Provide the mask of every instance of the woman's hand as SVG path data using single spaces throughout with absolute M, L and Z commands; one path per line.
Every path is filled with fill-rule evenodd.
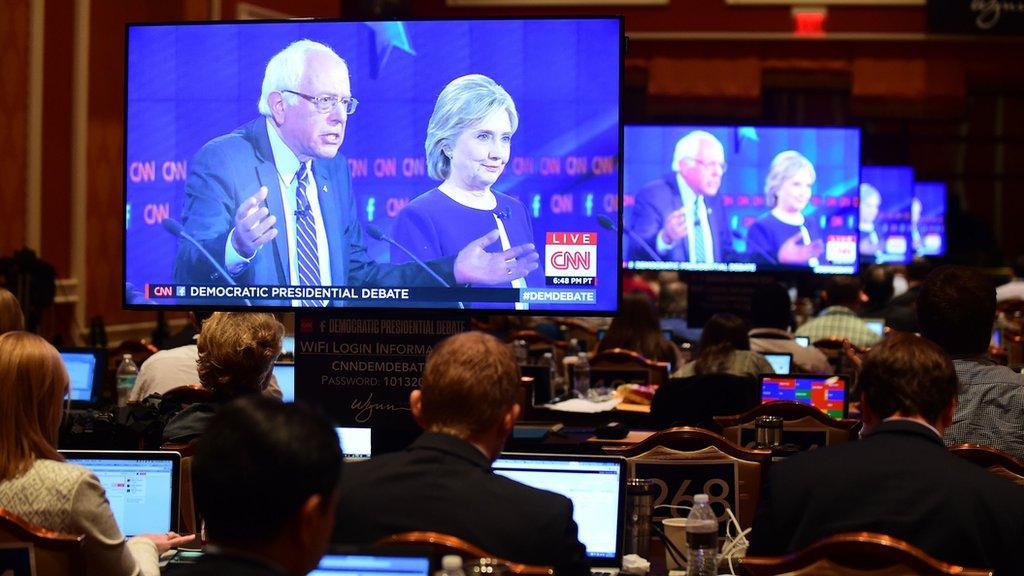
M 161 555 L 169 550 L 189 543 L 194 539 L 194 535 L 188 535 L 182 536 L 172 531 L 164 534 L 143 534 L 138 537 L 152 541 L 156 546 L 159 554 Z
M 785 241 L 779 249 L 778 254 L 778 260 L 780 264 L 799 265 L 807 266 L 810 259 L 819 257 L 824 250 L 824 244 L 822 240 L 818 239 L 806 245 L 802 244 L 802 237 L 801 233 L 797 233 Z

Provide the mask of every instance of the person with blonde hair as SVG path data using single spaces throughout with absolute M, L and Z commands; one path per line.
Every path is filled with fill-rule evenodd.
M 153 575 L 159 575 L 158 555 L 193 538 L 176 534 L 142 535 L 125 540 L 112 513 L 103 488 L 96 476 L 86 468 L 65 462 L 56 447 L 65 401 L 69 391 L 69 378 L 58 351 L 38 335 L 16 331 L 0 335 L 0 507 L 37 526 L 62 533 L 84 534 L 83 555 L 86 575 Z
M 771 210 L 752 223 L 747 236 L 747 251 L 753 261 L 764 264 L 791 266 L 816 266 L 820 255 L 824 252 L 823 232 L 815 219 L 804 214 L 813 192 L 812 187 L 816 179 L 815 167 L 805 156 L 794 150 L 787 150 L 776 155 L 771 164 L 765 185 L 766 204 Z
M 12 331 L 24 330 L 24 316 L 18 300 L 14 294 L 0 286 L 0 334 Z

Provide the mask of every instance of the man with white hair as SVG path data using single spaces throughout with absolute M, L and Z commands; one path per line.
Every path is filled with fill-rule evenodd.
M 669 174 L 644 186 L 636 193 L 631 222 L 632 230 L 646 245 L 631 241 L 628 256 L 630 260 L 662 260 L 704 264 L 728 262 L 733 254 L 726 214 L 717 196 L 726 167 L 723 145 L 714 135 L 702 130 L 694 130 L 677 141 Z
M 262 117 L 208 143 L 193 158 L 186 184 L 186 198 L 182 216 L 183 226 L 240 285 L 282 285 L 303 286 L 370 285 L 437 286 L 437 281 L 416 264 L 380 265 L 367 256 L 351 187 L 351 176 L 346 158 L 339 151 L 349 116 L 357 110 L 358 101 L 352 95 L 347 64 L 329 46 L 308 40 L 297 41 L 272 57 L 267 65 L 258 107 Z M 427 264 L 450 285 L 468 283 L 486 284 L 505 283 L 536 268 L 537 255 L 530 243 L 499 252 L 487 252 L 485 248 L 499 239 L 496 231 L 470 242 L 458 255 Z M 175 267 L 175 282 L 181 284 L 222 284 L 229 283 L 194 245 L 181 241 Z M 324 306 L 324 300 L 292 301 L 295 305 Z M 262 302 L 266 304 L 288 305 L 284 302 Z

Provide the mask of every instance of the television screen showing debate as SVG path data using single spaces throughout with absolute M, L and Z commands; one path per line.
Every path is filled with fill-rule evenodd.
M 730 126 L 626 126 L 624 144 L 623 256 L 626 268 L 641 270 L 680 270 L 750 272 L 770 270 L 807 270 L 823 274 L 847 274 L 857 272 L 860 136 L 857 128 L 813 128 Z
M 195 306 L 287 308 L 337 306 L 495 309 L 604 314 L 616 310 L 621 257 L 619 239 L 620 136 L 619 103 L 623 35 L 621 18 L 393 22 L 298 22 L 221 23 L 129 26 L 127 47 L 125 300 L 127 307 Z
M 860 230 L 859 251 L 865 263 L 908 263 L 913 255 L 911 235 L 911 212 L 914 190 L 914 168 L 903 166 L 864 166 L 861 171 L 860 198 Z
M 911 228 L 912 244 L 915 254 L 921 256 L 945 256 L 947 244 L 945 226 L 945 221 L 947 209 L 947 193 L 946 184 L 941 182 L 927 182 L 917 181 L 914 186 L 914 195 L 911 212 Z

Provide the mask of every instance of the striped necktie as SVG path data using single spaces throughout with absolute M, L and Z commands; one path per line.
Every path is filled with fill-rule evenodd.
M 301 286 L 321 286 L 315 223 L 306 192 L 308 181 L 308 174 L 307 163 L 301 163 L 296 175 L 297 186 L 296 193 L 296 253 L 299 282 Z M 323 302 L 319 300 L 303 300 L 301 305 L 309 307 L 323 307 Z
M 703 263 L 707 262 L 705 240 L 703 230 L 701 223 L 701 206 L 703 206 L 703 197 L 699 195 L 694 203 L 692 232 L 694 235 L 694 256 L 693 261 L 696 263 Z

